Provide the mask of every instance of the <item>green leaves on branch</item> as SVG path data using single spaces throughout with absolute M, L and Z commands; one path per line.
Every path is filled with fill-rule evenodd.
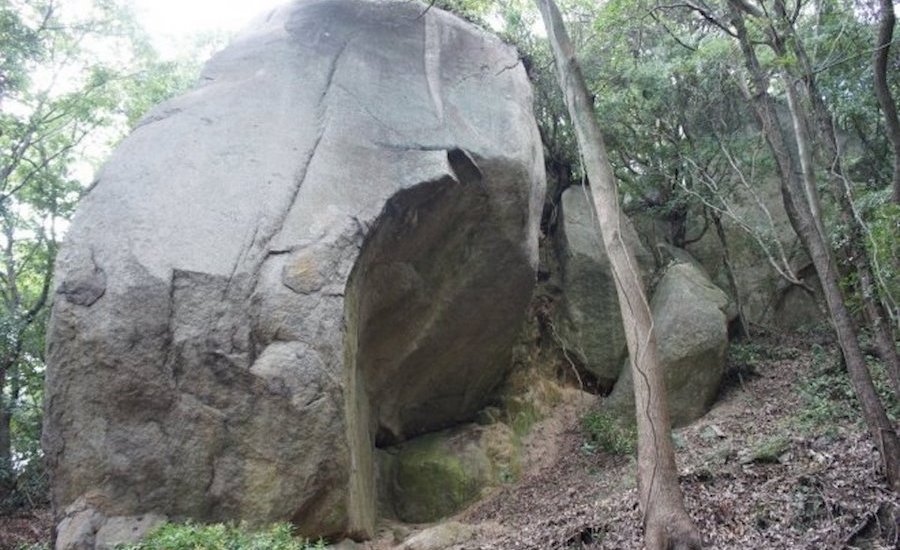
M 77 202 L 103 158 L 150 107 L 191 83 L 198 67 L 197 63 L 160 61 L 125 4 L 110 0 L 95 0 L 77 5 L 59 0 L 7 0 L 0 4 L 0 505 L 21 504 L 21 500 L 33 501 L 29 487 L 41 478 L 39 445 L 45 321 L 49 304 L 52 267 L 58 245 Z

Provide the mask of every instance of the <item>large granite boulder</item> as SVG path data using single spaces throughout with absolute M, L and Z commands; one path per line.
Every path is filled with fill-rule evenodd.
M 313 0 L 279 8 L 258 21 L 208 64 L 196 89 L 155 109 L 116 151 L 78 210 L 58 259 L 49 341 L 44 446 L 52 477 L 52 502 L 61 524 L 62 547 L 90 546 L 111 518 L 124 525 L 145 515 L 206 521 L 243 519 L 253 523 L 290 520 L 307 536 L 370 536 L 376 516 L 372 449 L 473 418 L 508 371 L 510 352 L 533 286 L 537 252 L 537 227 L 544 183 L 541 145 L 532 112 L 531 86 L 513 48 L 453 16 L 420 3 Z
M 618 377 L 626 351 L 626 342 L 614 279 L 601 237 L 597 217 L 587 189 L 580 187 L 570 187 L 562 193 L 560 227 L 558 232 L 557 253 L 560 259 L 563 302 L 557 317 L 559 339 L 567 354 L 596 378 L 600 388 L 611 388 Z M 633 248 L 639 264 L 638 268 L 645 282 L 654 269 L 654 259 L 648 250 L 644 247 L 630 221 L 623 217 L 622 235 Z
M 725 366 L 725 357 L 728 341 L 727 327 L 732 308 L 730 301 L 723 291 L 713 284 L 700 265 L 687 254 L 676 249 L 669 249 L 675 257 L 666 269 L 656 288 L 650 304 L 659 348 L 672 423 L 676 427 L 683 426 L 705 414 L 718 393 Z M 626 419 L 634 419 L 633 375 L 627 364 L 607 401 L 608 406 L 617 411 Z

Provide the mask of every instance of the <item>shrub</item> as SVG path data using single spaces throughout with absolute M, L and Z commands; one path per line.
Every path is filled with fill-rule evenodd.
M 799 385 L 799 391 L 804 404 L 798 414 L 797 419 L 801 428 L 813 431 L 824 430 L 828 432 L 841 422 L 861 419 L 861 411 L 847 372 L 834 354 L 828 354 L 821 346 L 813 345 L 813 363 L 809 371 Z M 895 421 L 900 415 L 900 405 L 890 386 L 889 379 L 883 364 L 875 358 L 869 358 L 869 369 L 878 393 L 890 418 Z
M 119 546 L 117 550 L 321 550 L 326 548 L 325 542 L 321 540 L 315 543 L 293 537 L 291 524 L 285 523 L 275 524 L 264 530 L 252 531 L 244 524 L 216 524 L 202 525 L 190 522 L 180 524 L 170 523 L 163 524 L 155 530 L 144 540 L 136 544 Z
M 582 425 L 586 439 L 584 446 L 585 450 L 592 451 L 597 447 L 612 454 L 631 454 L 635 452 L 636 448 L 637 434 L 634 426 L 622 422 L 608 412 L 600 411 L 592 411 L 582 418 Z

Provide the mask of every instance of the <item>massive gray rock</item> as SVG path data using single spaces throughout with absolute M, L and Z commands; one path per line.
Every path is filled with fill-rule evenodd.
M 58 259 L 49 342 L 44 447 L 52 476 L 52 502 L 59 518 L 70 510 L 59 530 L 62 547 L 75 548 L 118 531 L 104 524 L 138 525 L 145 514 L 210 521 L 240 518 L 256 523 L 290 519 L 307 535 L 370 536 L 376 515 L 372 450 L 473 417 L 508 370 L 510 351 L 530 297 L 537 257 L 537 228 L 544 185 L 542 150 L 531 107 L 531 88 L 514 49 L 446 12 L 409 1 L 312 0 L 280 8 L 260 19 L 208 64 L 196 89 L 155 109 L 119 147 L 80 206 Z
M 724 292 L 713 284 L 701 266 L 686 253 L 677 249 L 669 248 L 674 257 L 657 285 L 650 305 L 663 369 L 672 424 L 676 427 L 685 425 L 705 414 L 717 395 L 725 367 L 725 357 L 728 341 L 727 326 L 732 305 Z M 607 402 L 609 406 L 628 419 L 634 419 L 633 377 L 630 368 L 625 368 Z
M 752 190 L 737 185 L 725 199 L 731 206 L 731 215 L 723 214 L 721 218 L 735 282 L 748 322 L 790 330 L 820 323 L 823 317 L 819 305 L 822 301 L 817 277 L 803 246 L 791 226 L 784 208 L 777 176 L 757 177 Z M 712 224 L 696 215 L 688 231 L 690 235 L 703 235 L 700 239 L 687 245 L 686 249 L 700 262 L 714 283 L 736 300 L 728 280 L 727 270 L 724 260 L 724 246 Z M 778 274 L 766 257 L 758 241 L 744 227 L 751 227 L 781 265 L 785 260 L 797 276 L 815 291 L 814 295 L 790 283 Z M 707 224 L 709 228 L 703 233 L 702 228 Z M 776 246 L 776 242 L 780 243 L 781 250 Z M 741 222 L 736 222 L 732 215 Z
M 611 388 L 618 377 L 627 349 L 615 284 L 600 233 L 595 211 L 587 189 L 580 187 L 570 187 L 562 193 L 560 227 L 557 250 L 560 261 L 563 302 L 557 319 L 559 340 L 567 353 L 596 378 L 601 388 Z M 637 268 L 645 281 L 654 269 L 654 259 L 643 245 L 631 223 L 627 218 L 623 218 L 622 235 L 634 249 L 638 262 Z

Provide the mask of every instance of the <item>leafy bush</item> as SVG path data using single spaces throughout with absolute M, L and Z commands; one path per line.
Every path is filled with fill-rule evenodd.
M 895 268 L 900 261 L 900 206 L 892 202 L 890 196 L 890 187 L 879 193 L 871 193 L 865 198 L 860 207 L 869 224 L 869 235 L 866 243 L 870 257 L 882 295 L 892 307 L 896 307 L 900 298 L 900 272 Z
M 821 346 L 813 345 L 814 360 L 810 370 L 799 385 L 799 391 L 803 401 L 803 406 L 798 414 L 797 420 L 801 428 L 813 431 L 823 429 L 831 431 L 839 422 L 862 419 L 859 404 L 847 372 L 834 354 L 828 354 Z M 889 379 L 885 368 L 881 362 L 870 358 L 869 370 L 872 375 L 875 386 L 889 416 L 893 421 L 900 417 L 900 405 L 890 386 Z
M 274 524 L 265 530 L 251 531 L 243 524 L 220 524 L 201 525 L 190 522 L 181 524 L 165 523 L 155 530 L 144 540 L 136 544 L 119 546 L 118 550 L 322 550 L 327 547 L 321 539 L 315 543 L 292 537 L 292 525 L 285 523 Z
M 637 433 L 635 427 L 622 422 L 607 412 L 601 411 L 592 411 L 581 420 L 586 439 L 584 446 L 584 450 L 593 451 L 596 447 L 613 454 L 633 454 L 636 449 Z

